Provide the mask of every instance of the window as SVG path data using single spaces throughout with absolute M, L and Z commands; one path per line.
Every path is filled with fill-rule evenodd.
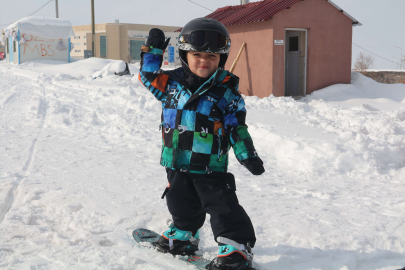
M 84 45 L 87 45 L 87 43 L 84 43 Z
M 88 36 L 84 36 L 84 39 L 88 38 L 86 37 Z
M 134 60 L 141 60 L 140 54 L 141 48 L 144 44 L 145 43 L 144 41 L 132 40 L 130 42 L 130 51 L 131 59 Z
M 106 41 L 107 37 L 105 36 L 100 36 L 100 58 L 107 58 L 107 39 Z
M 297 36 L 293 36 L 295 37 L 290 37 L 289 40 L 289 51 L 298 51 L 299 49 L 299 37 Z

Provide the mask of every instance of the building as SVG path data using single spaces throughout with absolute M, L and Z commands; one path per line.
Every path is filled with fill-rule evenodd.
M 327 0 L 265 0 L 236 6 L 229 6 L 218 9 L 206 17 L 215 19 L 222 22 L 229 31 L 232 43 L 232 47 L 226 69 L 230 68 L 243 43 L 247 43 L 234 71 L 240 78 L 240 92 L 246 95 L 255 95 L 259 97 L 273 96 L 301 96 L 331 85 L 340 83 L 347 84 L 351 83 L 352 27 L 361 24 L 331 1 Z
M 53 60 L 70 62 L 70 36 L 74 34 L 72 28 L 70 21 L 53 18 L 37 17 L 27 17 L 16 22 L 4 29 L 6 61 L 9 63 L 20 64 L 26 61 L 39 60 Z
M 164 64 L 167 65 L 170 63 L 178 65 L 180 64 L 178 53 L 178 35 L 175 31 L 181 27 L 136 24 L 124 24 L 117 21 L 115 23 L 95 24 L 95 55 L 96 57 L 120 60 L 127 62 L 132 62 L 141 61 L 140 52 L 141 46 L 145 44 L 150 29 L 155 28 L 162 29 L 165 33 L 166 37 L 172 37 L 164 56 Z M 76 36 L 70 39 L 74 46 L 72 52 L 72 57 L 80 59 L 91 57 L 92 53 L 92 32 L 91 25 L 82 25 L 80 26 L 74 26 L 73 29 Z

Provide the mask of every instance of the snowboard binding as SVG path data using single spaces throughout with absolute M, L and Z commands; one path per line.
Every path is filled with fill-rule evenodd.
M 169 253 L 173 255 L 180 255 L 184 256 L 189 255 L 194 255 L 197 250 L 198 252 L 199 236 L 199 230 L 193 237 L 191 231 L 185 231 L 177 229 L 169 218 L 167 222 L 169 229 L 163 233 L 157 241 L 151 244 L 160 252 L 165 253 Z
M 231 265 L 217 265 L 216 261 L 217 259 L 218 258 L 214 258 L 211 262 L 211 263 L 206 266 L 206 269 L 211 270 L 256 270 L 256 269 L 252 267 L 252 263 L 246 261 Z
M 245 246 L 234 241 L 223 237 L 218 237 L 217 240 L 220 244 L 218 254 L 218 256 L 211 261 L 206 267 L 206 269 L 213 270 L 255 270 L 252 265 L 253 259 L 253 254 L 250 245 Z

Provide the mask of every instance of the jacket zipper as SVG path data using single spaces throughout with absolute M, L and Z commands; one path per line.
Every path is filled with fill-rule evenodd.
M 218 131 L 219 136 L 218 138 L 219 142 L 218 157 L 217 161 L 219 162 L 221 158 L 221 149 L 222 133 L 222 128 L 219 128 Z
M 215 76 L 213 75 L 211 76 L 214 76 L 212 80 L 211 85 L 206 89 L 200 93 L 199 93 L 202 88 L 209 82 L 211 81 L 209 80 L 202 85 L 200 87 L 190 98 L 184 105 L 183 108 L 185 108 L 188 103 L 189 103 L 206 92 L 211 88 L 213 87 L 218 78 L 222 73 L 223 72 L 225 72 L 225 71 L 221 69 L 220 71 L 222 71 L 220 74 L 217 69 L 216 73 L 215 71 Z

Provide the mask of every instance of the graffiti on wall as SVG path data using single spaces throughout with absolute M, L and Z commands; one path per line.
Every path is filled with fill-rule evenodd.
M 28 42 L 23 45 L 22 54 L 24 55 L 28 53 L 33 53 L 37 52 L 38 56 L 45 57 L 51 57 L 55 56 L 55 52 L 58 42 L 55 42 L 55 39 L 47 39 L 41 38 L 37 36 L 23 34 L 22 37 Z
M 22 33 L 21 36 L 26 41 L 24 44 L 20 44 L 19 49 L 20 63 L 27 61 L 31 61 L 43 59 L 44 60 L 69 61 L 70 57 L 69 45 L 70 39 L 51 39 L 29 34 Z M 61 43 L 61 45 L 58 44 Z

